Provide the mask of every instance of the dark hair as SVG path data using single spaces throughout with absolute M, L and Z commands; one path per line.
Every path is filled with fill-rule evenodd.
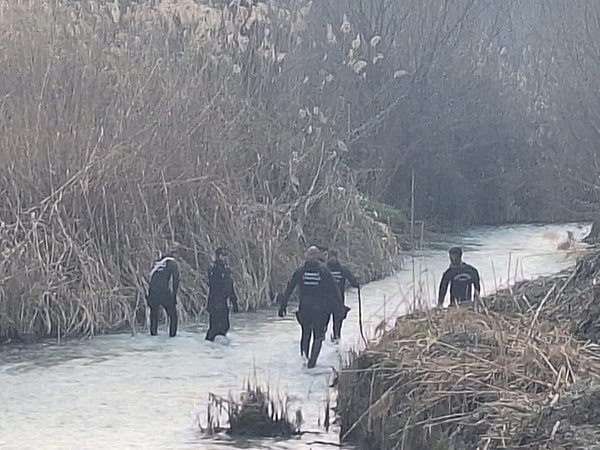
M 227 255 L 228 253 L 228 249 L 225 247 L 221 247 L 217 248 L 215 253 L 216 257 L 221 257 L 219 256 Z
M 335 249 L 329 249 L 328 252 L 328 256 L 331 257 L 337 258 L 338 256 L 338 251 Z
M 462 256 L 462 249 L 459 247 L 453 247 L 449 249 L 449 254 L 452 255 Z

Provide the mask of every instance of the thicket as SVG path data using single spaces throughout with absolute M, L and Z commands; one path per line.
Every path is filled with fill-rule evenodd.
M 42 335 L 101 332 L 143 322 L 146 271 L 159 251 L 177 248 L 184 269 L 180 308 L 183 318 L 201 314 L 206 296 L 205 272 L 218 244 L 231 248 L 232 264 L 243 307 L 267 305 L 301 259 L 303 247 L 312 242 L 338 246 L 353 263 L 359 262 L 364 280 L 382 276 L 392 271 L 398 251 L 394 236 L 364 212 L 351 175 L 336 157 L 339 145 L 330 127 L 330 114 L 300 95 L 301 77 L 281 75 L 280 55 L 264 42 L 248 41 L 252 21 L 265 24 L 265 17 L 240 9 L 201 8 L 191 2 L 178 11 L 173 3 L 120 5 L 95 2 L 51 2 L 44 5 L 8 0 L 0 11 L 0 127 L 0 246 L 0 336 Z M 275 31 L 293 42 L 304 33 L 292 27 L 306 15 L 300 4 L 287 15 L 265 10 Z

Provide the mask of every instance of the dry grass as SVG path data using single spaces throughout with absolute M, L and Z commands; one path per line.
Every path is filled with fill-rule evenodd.
M 288 398 L 275 397 L 269 387 L 264 388 L 257 383 L 247 382 L 246 388 L 236 401 L 230 393 L 228 400 L 213 394 L 209 394 L 209 403 L 207 413 L 207 426 L 200 429 L 210 435 L 226 430 L 229 435 L 239 437 L 251 438 L 262 437 L 287 437 L 300 433 L 302 418 L 300 410 L 296 411 L 296 418 L 295 423 L 290 417 Z M 224 413 L 228 427 L 223 427 L 221 422 Z
M 0 337 L 29 335 L 90 334 L 127 327 L 143 321 L 145 275 L 156 252 L 178 246 L 184 264 L 180 312 L 184 320 L 202 313 L 206 293 L 204 274 L 216 245 L 230 246 L 235 276 L 244 308 L 268 304 L 287 279 L 306 244 L 315 241 L 341 247 L 352 260 L 364 262 L 363 281 L 384 275 L 392 271 L 398 247 L 390 232 L 363 213 L 352 177 L 336 157 L 337 142 L 326 116 L 311 106 L 309 118 L 299 119 L 302 79 L 298 73 L 280 74 L 280 57 L 271 58 L 273 46 L 257 38 L 259 17 L 227 16 L 208 33 L 197 17 L 193 25 L 182 23 L 181 14 L 131 2 L 117 13 L 99 2 L 51 2 L 43 7 L 35 3 L 7 0 L 0 5 L 0 175 Z M 289 16 L 270 10 L 274 41 L 285 42 L 302 30 L 297 25 L 306 12 L 299 3 Z
M 403 449 L 468 448 L 514 448 L 518 444 L 526 448 L 537 448 L 541 441 L 555 439 L 561 428 L 547 434 L 540 433 L 535 441 L 525 438 L 540 408 L 556 408 L 564 395 L 568 395 L 576 382 L 583 379 L 597 379 L 600 375 L 600 348 L 594 344 L 583 344 L 545 320 L 538 319 L 532 325 L 532 316 L 505 316 L 490 312 L 482 313 L 465 308 L 425 313 L 399 318 L 395 329 L 385 335 L 382 341 L 353 359 L 340 375 L 338 408 L 342 421 L 342 440 L 350 439 L 363 440 L 367 448 Z
M 509 314 L 524 314 L 533 317 L 546 319 L 555 323 L 579 339 L 600 343 L 600 253 L 594 252 L 578 258 L 575 267 L 562 272 L 554 276 L 542 277 L 535 280 L 520 282 L 508 289 L 504 289 L 489 297 L 485 302 L 487 308 L 494 311 Z

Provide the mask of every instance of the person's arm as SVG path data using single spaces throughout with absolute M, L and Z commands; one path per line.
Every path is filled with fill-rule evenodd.
M 439 288 L 438 301 L 438 306 L 442 308 L 444 301 L 448 288 L 448 287 L 450 280 L 450 269 L 447 269 L 444 273 L 441 280 Z
M 287 304 L 292 293 L 299 282 L 300 281 L 301 271 L 300 269 L 297 269 L 292 276 L 288 283 L 285 291 L 281 297 L 280 300 L 279 316 L 282 317 L 286 314 Z
M 216 274 L 215 276 L 216 267 L 212 264 L 207 271 L 208 283 L 208 296 L 206 306 L 207 311 L 210 313 L 213 306 L 213 298 L 214 294 L 215 284 Z
M 342 272 L 343 276 L 347 279 L 351 287 L 357 288 L 359 287 L 359 283 L 357 279 L 346 266 L 342 266 Z
M 235 314 L 239 312 L 238 300 L 237 295 L 235 291 L 233 279 L 231 281 L 231 290 L 229 299 L 232 305 L 232 310 Z
M 172 274 L 171 272 L 172 279 L 173 297 L 174 301 L 176 301 L 180 280 L 180 273 L 179 269 L 178 264 L 175 260 L 171 261 L 172 269 Z
M 481 290 L 480 276 L 479 273 L 477 269 L 473 267 L 473 283 L 474 295 L 474 299 L 478 301 L 480 300 Z
M 208 280 L 208 284 L 209 290 L 214 288 L 214 281 L 216 277 L 215 274 L 216 271 L 216 267 L 213 265 L 211 265 L 208 270 L 207 272 Z

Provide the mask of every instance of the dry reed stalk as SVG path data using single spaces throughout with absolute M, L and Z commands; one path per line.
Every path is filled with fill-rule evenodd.
M 566 270 L 555 276 L 545 277 L 517 283 L 513 286 L 512 291 L 502 290 L 486 299 L 486 305 L 491 310 L 510 314 L 523 312 L 552 321 L 579 338 L 596 342 L 600 342 L 600 329 L 598 325 L 600 317 L 600 312 L 597 282 L 600 276 L 600 253 L 592 253 L 583 256 L 578 260 L 574 268 Z
M 490 312 L 480 313 L 467 308 L 416 314 L 399 318 L 395 327 L 383 336 L 380 342 L 352 359 L 347 369 L 341 371 L 339 378 L 338 408 L 342 421 L 341 430 L 342 440 L 353 439 L 371 443 L 365 448 L 414 449 L 451 448 L 506 448 L 523 439 L 523 426 L 534 418 L 540 408 L 551 407 L 557 398 L 571 391 L 577 380 L 600 378 L 600 354 L 597 347 L 579 343 L 551 323 L 538 319 L 534 322 L 527 316 L 504 316 Z M 546 439 L 558 432 L 550 428 Z

